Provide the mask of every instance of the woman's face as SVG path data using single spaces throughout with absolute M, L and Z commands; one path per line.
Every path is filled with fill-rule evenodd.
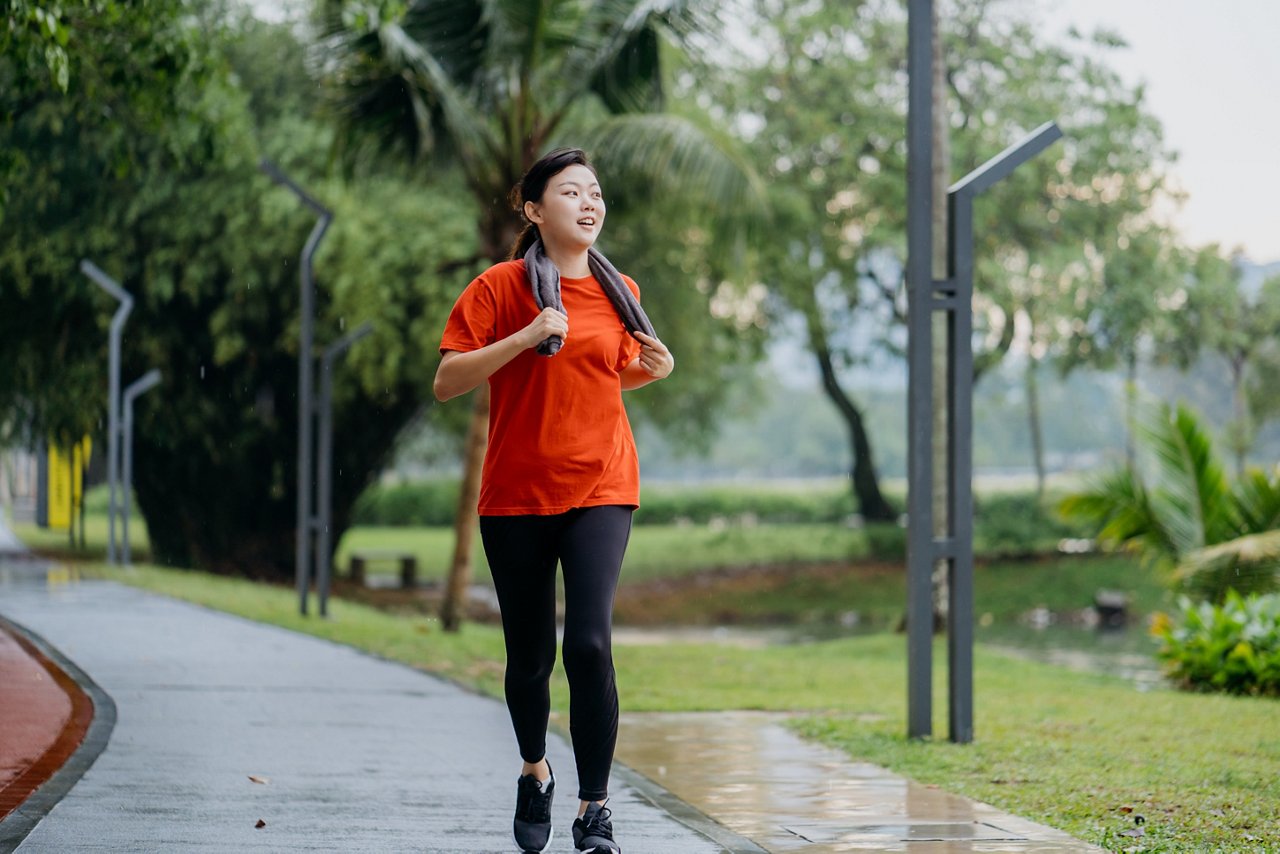
M 526 202 L 525 215 L 537 225 L 544 241 L 564 246 L 585 249 L 593 245 L 600 232 L 606 212 L 604 200 L 595 174 L 585 166 L 573 164 L 558 173 L 549 180 L 540 202 Z

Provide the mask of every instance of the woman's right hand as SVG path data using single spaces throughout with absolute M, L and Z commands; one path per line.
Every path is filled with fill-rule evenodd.
M 566 314 L 553 308 L 548 307 L 543 309 L 535 319 L 520 332 L 525 349 L 535 347 L 552 335 L 559 336 L 562 340 L 567 339 L 568 329 L 568 319 Z

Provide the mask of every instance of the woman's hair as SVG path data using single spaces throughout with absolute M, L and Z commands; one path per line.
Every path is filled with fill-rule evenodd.
M 524 221 L 524 225 L 511 250 L 509 260 L 522 258 L 531 245 L 540 237 L 537 225 L 525 218 L 524 209 L 525 202 L 540 202 L 550 180 L 566 168 L 574 164 L 584 166 L 595 174 L 595 168 L 581 149 L 571 148 L 560 148 L 547 153 L 531 167 L 510 193 L 510 202 Z

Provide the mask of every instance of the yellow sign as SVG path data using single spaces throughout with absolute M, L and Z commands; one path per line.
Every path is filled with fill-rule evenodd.
M 83 474 L 91 455 L 91 439 L 87 436 L 66 451 L 52 444 L 48 445 L 48 528 L 65 530 L 71 527 L 72 521 L 82 499 Z

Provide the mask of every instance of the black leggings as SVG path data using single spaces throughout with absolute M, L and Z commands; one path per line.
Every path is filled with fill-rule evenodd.
M 506 651 L 505 694 L 522 758 L 532 764 L 544 758 L 550 704 L 549 679 L 556 659 L 556 564 L 563 568 L 565 593 L 564 664 L 570 687 L 570 728 L 579 780 L 579 800 L 598 801 L 607 798 L 608 780 L 617 738 L 619 710 L 611 650 L 611 625 L 614 596 L 631 527 L 632 507 L 595 506 L 547 516 L 483 516 L 479 526 L 501 609 Z

